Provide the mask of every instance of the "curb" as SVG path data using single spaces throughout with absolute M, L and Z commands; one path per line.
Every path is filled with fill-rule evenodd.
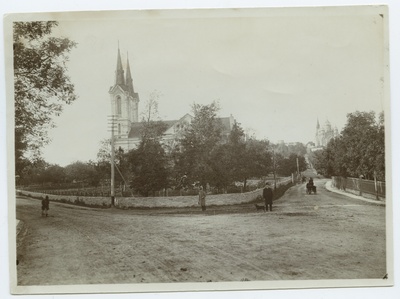
M 340 190 L 335 188 L 331 186 L 332 181 L 330 180 L 326 182 L 325 187 L 328 191 L 343 195 L 344 195 L 351 198 L 361 200 L 366 202 L 371 203 L 378 205 L 382 205 L 385 206 L 386 204 L 385 202 L 374 200 L 362 197 L 363 196 L 358 196 L 354 194 Z

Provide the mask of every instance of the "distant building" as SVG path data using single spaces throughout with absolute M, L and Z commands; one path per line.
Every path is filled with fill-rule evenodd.
M 320 126 L 319 121 L 317 118 L 316 132 L 315 137 L 315 144 L 316 148 L 325 147 L 331 139 L 336 137 L 339 135 L 337 127 L 333 128 L 332 127 L 329 121 L 327 119 L 324 126 Z
M 139 95 L 135 92 L 130 68 L 129 59 L 127 61 L 125 77 L 121 59 L 120 49 L 118 48 L 116 73 L 114 85 L 110 87 L 109 92 L 111 107 L 111 113 L 113 116 L 115 142 L 115 146 L 121 148 L 126 151 L 137 148 L 140 142 L 143 125 L 139 120 L 138 116 L 139 100 Z M 182 137 L 184 132 L 191 124 L 193 118 L 190 114 L 186 114 L 179 119 L 162 121 L 168 126 L 162 138 L 162 143 L 166 145 L 170 148 L 174 148 Z M 228 138 L 235 120 L 232 115 L 229 117 L 219 118 L 222 126 L 222 132 L 223 138 Z

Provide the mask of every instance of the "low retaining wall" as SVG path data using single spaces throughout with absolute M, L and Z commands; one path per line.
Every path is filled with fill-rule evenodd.
M 154 208 L 158 207 L 167 208 L 193 207 L 198 205 L 198 196 L 178 196 L 174 197 L 132 197 L 116 198 L 115 207 L 126 209 L 129 208 Z M 38 199 L 43 199 L 47 195 L 51 201 L 66 203 L 85 206 L 107 208 L 111 206 L 111 201 L 110 197 L 85 197 L 71 196 L 46 194 L 21 190 L 17 190 L 17 194 Z M 245 193 L 211 195 L 207 195 L 206 202 L 207 205 L 228 205 L 248 203 L 256 199 L 257 197 L 262 195 L 262 189 L 257 189 L 257 190 Z
M 122 209 L 137 208 L 173 208 L 194 207 L 198 206 L 198 196 L 177 196 L 173 197 L 119 197 L 115 199 L 115 206 Z M 47 195 L 50 201 L 65 203 L 98 208 L 107 208 L 111 207 L 111 201 L 110 197 L 86 197 L 47 194 L 22 190 L 17 190 L 17 194 L 42 200 Z M 226 194 L 210 195 L 206 196 L 206 205 L 211 206 L 234 205 L 255 202 L 263 202 L 262 195 L 262 189 L 258 189 L 250 192 Z M 292 186 L 291 182 L 278 186 L 274 196 L 274 200 L 278 199 L 284 194 L 286 190 Z
M 82 197 L 76 196 L 54 195 L 41 193 L 22 190 L 17 190 L 17 195 L 22 195 L 40 200 L 45 198 L 45 196 L 48 196 L 50 201 L 79 205 L 85 206 L 96 207 L 107 208 L 111 206 L 111 201 L 109 197 Z

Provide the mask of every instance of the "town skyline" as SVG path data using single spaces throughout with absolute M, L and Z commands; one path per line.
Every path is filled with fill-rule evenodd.
M 108 91 L 115 81 L 116 58 L 119 46 L 124 69 L 129 58 L 135 92 L 139 92 L 139 121 L 145 103 L 152 92 L 159 91 L 159 112 L 161 120 L 175 120 L 190 112 L 192 103 L 209 104 L 215 100 L 219 102 L 221 109 L 219 113 L 221 117 L 233 116 L 242 126 L 245 131 L 253 132 L 257 139 L 267 139 L 273 143 L 283 140 L 287 142 L 315 142 L 317 118 L 322 125 L 327 120 L 341 131 L 347 119 L 346 114 L 358 111 L 383 111 L 383 26 L 379 16 L 328 16 L 323 20 L 319 17 L 283 16 L 279 18 L 250 17 L 246 23 L 243 18 L 211 18 L 206 21 L 196 17 L 181 19 L 166 16 L 146 19 L 134 14 L 131 18 L 115 19 L 112 14 L 105 18 L 97 18 L 95 14 L 88 17 L 75 17 L 71 20 L 60 18 L 58 28 L 54 31 L 54 35 L 67 37 L 76 42 L 78 46 L 71 51 L 68 66 L 70 77 L 75 86 L 78 99 L 70 105 L 65 106 L 63 113 L 55 119 L 56 127 L 48 132 L 52 142 L 43 149 L 43 157 L 47 162 L 63 165 L 77 161 L 95 160 L 100 141 L 110 137 L 107 120 L 111 113 L 111 106 Z

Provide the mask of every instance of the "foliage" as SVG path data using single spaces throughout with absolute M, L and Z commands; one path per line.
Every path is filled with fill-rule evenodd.
M 274 147 L 275 152 L 281 155 L 287 159 L 290 155 L 294 154 L 298 156 L 303 156 L 307 153 L 307 149 L 305 145 L 299 142 L 294 143 L 292 144 L 288 144 L 288 145 L 282 142 L 277 144 Z
M 359 177 L 361 175 L 368 179 L 373 179 L 374 175 L 381 180 L 385 180 L 385 147 L 384 124 L 384 116 L 382 112 L 377 121 L 374 112 L 361 112 L 357 111 L 348 115 L 347 123 L 342 131 L 340 136 L 332 140 L 328 143 L 327 148 L 319 152 L 314 153 L 314 166 L 318 171 L 326 176 L 336 175 L 341 176 Z
M 161 144 L 155 140 L 148 140 L 145 142 L 141 142 L 138 148 L 127 153 L 127 163 L 129 164 L 132 175 L 131 184 L 131 188 L 139 192 L 144 196 L 148 196 L 150 191 L 156 191 L 167 187 L 168 177 L 167 158 L 164 150 Z
M 284 176 L 288 176 L 292 174 L 293 173 L 297 173 L 297 162 L 299 166 L 299 171 L 301 172 L 307 169 L 307 165 L 304 156 L 299 156 L 293 153 L 287 158 L 280 158 L 278 163 L 277 169 L 277 173 Z
M 150 98 L 145 106 L 146 108 L 143 114 L 142 120 L 141 139 L 138 148 L 127 153 L 121 161 L 125 161 L 126 165 L 124 168 L 128 169 L 130 173 L 130 187 L 147 197 L 151 191 L 157 191 L 167 187 L 169 172 L 167 155 L 161 143 L 162 137 L 167 127 L 158 117 L 158 100 L 161 94 L 155 91 L 150 94 Z
M 64 182 L 66 178 L 64 168 L 56 164 L 50 164 L 46 162 L 42 159 L 38 159 L 32 162 L 24 158 L 25 165 L 17 181 L 17 185 L 44 184 L 59 184 Z
M 193 104 L 192 108 L 194 116 L 193 120 L 190 126 L 186 131 L 181 141 L 181 146 L 178 153 L 174 153 L 175 162 L 174 160 L 176 172 L 182 174 L 186 173 L 192 182 L 199 181 L 201 185 L 206 186 L 207 183 L 211 183 L 211 178 L 215 177 L 213 171 L 215 159 L 217 147 L 222 143 L 222 124 L 216 116 L 219 109 L 218 103 L 214 102 L 208 105 Z
M 100 146 L 99 150 L 97 154 L 97 160 L 95 164 L 96 171 L 98 176 L 103 180 L 109 180 L 111 176 L 111 139 L 104 139 L 100 141 Z M 120 184 L 121 185 L 125 185 L 124 179 L 127 180 L 129 176 L 129 166 L 127 163 L 125 154 L 122 148 L 118 147 L 120 148 L 115 148 L 115 163 L 117 170 L 116 169 L 115 183 L 116 185 Z M 123 176 L 122 178 L 121 173 Z
M 70 164 L 65 167 L 66 182 L 86 183 L 92 186 L 97 186 L 100 181 L 100 176 L 96 169 L 96 165 L 94 162 L 90 161 L 86 163 L 81 161 L 77 161 Z
M 141 142 L 145 143 L 149 141 L 153 141 L 160 142 L 162 137 L 164 133 L 167 128 L 166 124 L 162 121 L 160 119 L 158 112 L 158 103 L 161 93 L 155 90 L 151 93 L 148 101 L 146 102 L 144 111 L 142 114 L 142 121 L 141 138 Z
M 52 31 L 59 23 L 49 21 L 47 22 L 15 22 L 13 27 L 14 57 L 14 89 L 15 111 L 15 151 L 17 164 L 26 152 L 31 153 L 32 157 L 36 158 L 40 157 L 40 150 L 42 146 L 49 142 L 47 131 L 50 127 L 54 126 L 53 117 L 59 115 L 62 111 L 64 104 L 69 104 L 75 100 L 74 86 L 67 75 L 66 63 L 68 59 L 67 55 L 76 44 L 67 38 L 59 38 L 52 36 Z M 17 171 L 22 170 L 18 167 Z
M 246 146 L 243 160 L 243 170 L 238 172 L 242 176 L 242 180 L 244 183 L 244 187 L 246 187 L 246 180 L 251 177 L 259 177 L 266 176 L 272 169 L 272 155 L 269 150 L 269 141 L 263 140 L 250 139 L 246 141 Z

